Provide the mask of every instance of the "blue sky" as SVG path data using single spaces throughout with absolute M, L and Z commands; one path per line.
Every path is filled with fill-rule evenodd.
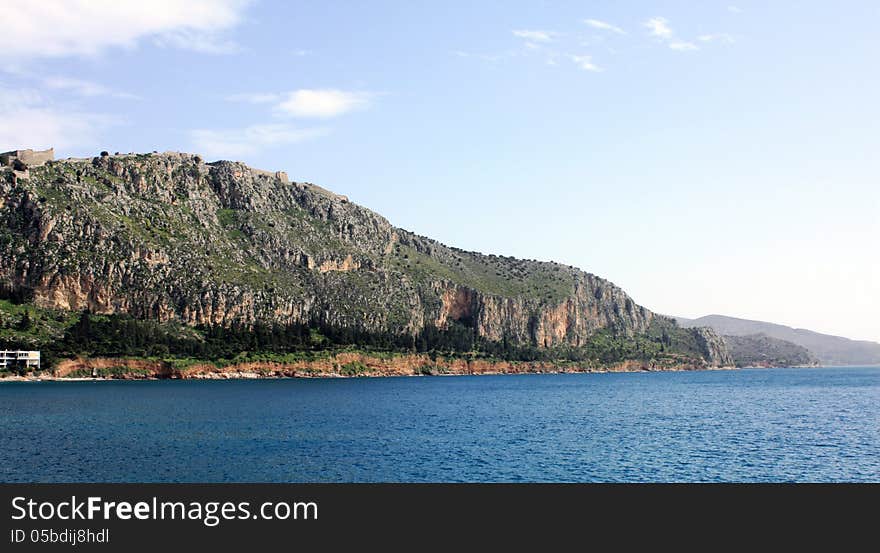
M 0 38 L 7 60 L 0 72 L 0 149 L 55 146 L 61 156 L 93 155 L 99 151 L 191 150 L 212 159 L 237 159 L 330 188 L 388 217 L 394 224 L 466 249 L 569 263 L 612 280 L 654 311 L 687 316 L 715 313 L 760 319 L 863 339 L 880 340 L 880 261 L 875 251 L 880 232 L 880 192 L 877 161 L 880 144 L 879 5 L 873 1 L 809 2 L 573 2 L 377 2 L 293 2 L 216 0 L 130 2 L 6 1 L 0 5 L 17 17 Z

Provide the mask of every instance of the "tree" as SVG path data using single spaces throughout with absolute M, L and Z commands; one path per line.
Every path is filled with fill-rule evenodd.
M 18 325 L 18 329 L 22 331 L 27 331 L 32 329 L 34 325 L 34 321 L 31 317 L 29 310 L 25 310 L 22 315 Z

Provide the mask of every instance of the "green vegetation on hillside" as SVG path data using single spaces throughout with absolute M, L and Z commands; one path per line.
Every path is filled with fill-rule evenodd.
M 430 325 L 416 335 L 374 333 L 348 328 L 334 328 L 323 325 L 272 325 L 191 327 L 179 324 L 136 319 L 126 315 L 107 315 L 39 309 L 31 305 L 20 305 L 7 300 L 0 300 L 0 348 L 32 347 L 42 349 L 45 369 L 53 366 L 58 360 L 75 356 L 161 359 L 168 360 L 177 368 L 208 361 L 219 366 L 232 362 L 259 361 L 290 362 L 317 358 L 338 351 L 363 351 L 375 354 L 426 353 L 437 356 L 461 356 L 516 361 L 548 361 L 603 366 L 631 360 L 668 364 L 681 357 L 677 352 L 692 347 L 699 357 L 697 346 L 685 345 L 687 332 L 674 326 L 656 327 L 647 335 L 624 337 L 607 329 L 598 332 L 583 346 L 538 347 L 534 345 L 517 345 L 506 340 L 495 342 L 477 337 L 473 329 L 455 322 L 444 330 Z M 343 367 L 343 374 L 358 374 L 359 367 Z
M 471 252 L 437 247 L 431 254 L 421 252 L 411 246 L 396 244 L 389 261 L 393 268 L 409 275 L 417 282 L 426 282 L 440 277 L 460 285 L 500 296 L 533 298 L 549 302 L 560 301 L 572 293 L 574 280 L 570 269 L 559 264 L 531 261 L 501 256 L 488 256 Z
M 379 215 L 318 187 L 228 161 L 208 163 L 192 154 L 101 155 L 88 160 L 55 161 L 31 168 L 28 179 L 0 169 L 0 257 L 9 261 L 0 268 L 0 323 L 0 346 L 41 348 L 45 365 L 74 356 L 135 357 L 168 360 L 172 365 L 254 359 L 271 360 L 350 349 L 383 354 L 414 353 L 504 360 L 607 364 L 630 360 L 660 364 L 677 360 L 699 364 L 713 356 L 695 334 L 658 322 L 648 329 L 652 315 L 611 283 L 567 265 L 459 250 L 394 226 Z M 34 298 L 41 304 L 71 308 L 70 312 L 36 308 Z M 358 374 L 359 366 L 343 369 Z
M 790 342 L 770 337 L 763 334 L 754 334 L 743 336 L 724 336 L 737 367 L 785 367 L 817 365 L 818 361 L 806 348 Z

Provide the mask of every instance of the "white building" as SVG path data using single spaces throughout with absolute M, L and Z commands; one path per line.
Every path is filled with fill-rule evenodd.
M 40 370 L 40 351 L 8 350 L 0 350 L 0 371 L 12 369 L 17 370 L 24 368 Z

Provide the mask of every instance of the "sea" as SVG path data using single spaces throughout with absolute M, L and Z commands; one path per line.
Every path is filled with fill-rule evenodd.
M 637 373 L 194 381 L 189 380 L 41 382 L 0 382 L 0 482 L 880 482 L 880 367 L 844 367 Z

